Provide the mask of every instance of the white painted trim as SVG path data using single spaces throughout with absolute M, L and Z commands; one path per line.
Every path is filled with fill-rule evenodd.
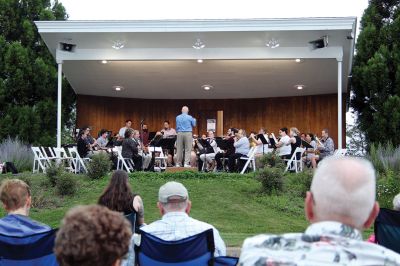
M 214 60 L 229 60 L 274 59 L 292 59 L 297 58 L 320 59 L 333 59 L 342 60 L 343 56 L 343 48 L 331 46 L 323 49 L 311 50 L 306 47 L 281 47 L 276 49 L 272 49 L 264 47 L 242 48 L 212 48 L 204 49 L 200 54 L 195 50 L 191 48 L 180 48 L 160 49 L 156 48 L 142 49 L 125 49 L 117 51 L 113 49 L 77 49 L 72 53 L 59 50 L 56 51 L 56 57 L 57 61 L 81 60 L 111 60 L 119 61 L 142 60 L 194 60 L 200 58 Z
M 338 146 L 337 144 L 338 149 L 342 149 L 342 138 L 343 140 L 342 131 L 342 61 L 340 60 L 338 60 L 338 104 Z
M 211 32 L 248 31 L 277 31 L 318 30 L 353 30 L 356 23 L 356 17 L 339 17 L 335 18 L 293 18 L 271 19 L 232 19 L 210 20 L 148 20 L 116 21 L 34 21 L 40 33 L 55 33 L 78 32 Z
M 58 88 L 57 107 L 57 148 L 61 148 L 61 135 L 62 133 L 61 120 L 62 94 L 62 63 L 58 63 Z

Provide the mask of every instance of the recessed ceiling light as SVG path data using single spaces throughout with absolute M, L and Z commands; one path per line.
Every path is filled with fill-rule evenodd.
M 204 42 L 202 42 L 200 38 L 198 38 L 192 47 L 197 50 L 199 50 L 205 48 L 205 46 Z
M 106 60 L 102 60 L 101 63 L 103 64 L 107 64 L 109 62 Z
M 118 50 L 124 48 L 125 44 L 125 41 L 121 40 L 117 40 L 113 42 L 112 48 L 115 48 L 113 49 Z
M 298 84 L 300 85 L 295 85 L 294 87 L 299 90 L 301 90 L 305 88 L 305 86 L 303 85 Z
M 199 59 L 198 58 L 197 63 L 203 63 L 203 59 Z
M 213 87 L 214 86 L 210 85 L 206 84 L 208 85 L 203 85 L 202 88 L 207 91 L 212 89 Z
M 124 88 L 125 87 L 119 86 L 113 86 L 113 89 L 116 91 L 122 91 Z
M 299 58 L 296 58 L 295 61 L 296 63 L 300 63 L 304 61 L 303 60 Z

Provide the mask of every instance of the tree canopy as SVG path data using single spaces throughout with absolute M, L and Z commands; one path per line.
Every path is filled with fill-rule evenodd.
M 360 128 L 365 134 L 366 138 L 369 143 L 377 142 L 392 142 L 395 146 L 400 146 L 400 31 L 400 0 L 370 0 L 368 8 L 365 11 L 361 21 L 361 31 L 357 40 L 352 79 L 352 94 L 351 105 L 358 114 Z
M 57 65 L 37 31 L 34 21 L 43 20 L 64 20 L 68 18 L 66 11 L 62 4 L 57 1 L 53 3 L 49 0 L 0 0 L 0 139 L 7 137 L 17 137 L 29 143 L 45 145 L 53 145 L 56 141 L 56 133 Z M 63 115 L 63 125 L 70 126 L 72 110 L 75 102 L 75 95 L 67 81 L 63 79 Z

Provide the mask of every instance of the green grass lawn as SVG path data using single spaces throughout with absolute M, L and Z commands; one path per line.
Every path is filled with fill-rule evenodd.
M 160 218 L 159 212 L 156 206 L 159 187 L 169 180 L 175 180 L 181 182 L 187 187 L 192 205 L 191 216 L 214 225 L 219 231 L 228 246 L 240 246 L 246 237 L 261 233 L 268 233 L 301 232 L 308 226 L 304 217 L 303 204 L 303 198 L 287 194 L 276 196 L 268 196 L 260 192 L 260 182 L 254 179 L 253 175 L 214 175 L 208 178 L 205 174 L 202 178 L 187 177 L 183 174 L 175 175 L 155 175 L 143 173 L 132 176 L 131 183 L 134 192 L 142 196 L 145 208 L 145 222 L 150 223 Z M 44 175 L 21 174 L 20 178 L 28 181 L 32 189 L 34 206 L 31 210 L 31 217 L 53 227 L 58 227 L 60 222 L 67 210 L 76 205 L 96 203 L 99 196 L 108 183 L 109 177 L 98 180 L 90 180 L 84 176 L 77 176 L 79 187 L 75 195 L 62 197 L 58 196 L 48 183 Z M 0 217 L 5 214 L 4 210 L 0 209 Z

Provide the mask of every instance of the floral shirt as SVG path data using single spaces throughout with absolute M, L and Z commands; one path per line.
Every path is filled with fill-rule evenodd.
M 304 233 L 292 233 L 281 235 L 259 235 L 246 239 L 243 245 L 239 263 L 239 265 L 291 266 L 335 265 L 400 265 L 400 255 L 392 251 L 381 246 L 363 241 L 360 231 L 349 226 L 336 222 L 321 222 L 310 225 Z

